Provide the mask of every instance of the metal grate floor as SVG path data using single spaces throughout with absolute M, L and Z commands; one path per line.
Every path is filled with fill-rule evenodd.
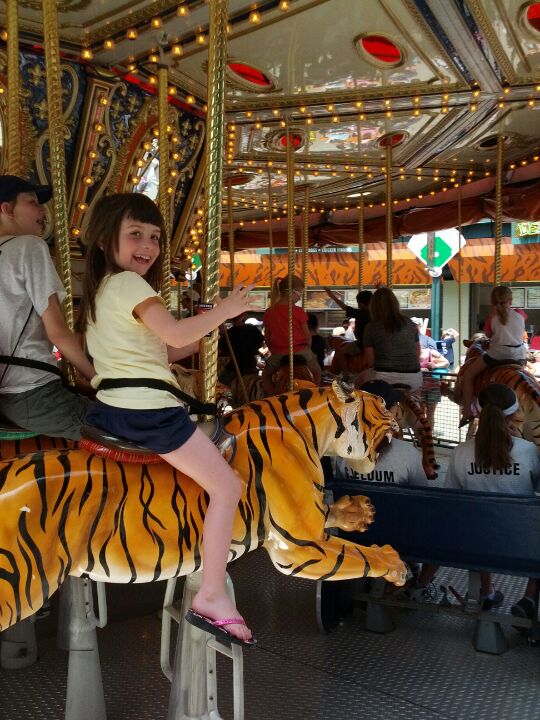
M 350 617 L 330 635 L 320 635 L 315 622 L 315 583 L 286 577 L 275 571 L 263 550 L 241 559 L 231 570 L 239 605 L 258 635 L 259 649 L 244 653 L 247 720 L 299 720 L 337 720 L 431 720 L 443 718 L 447 720 L 540 720 L 540 647 L 529 647 L 526 640 L 510 629 L 507 634 L 511 649 L 503 656 L 492 656 L 476 653 L 471 644 L 473 625 L 470 620 L 430 613 L 397 611 L 397 630 L 387 635 L 374 635 L 363 630 L 363 617 Z M 159 621 L 154 613 L 113 622 L 98 633 L 105 693 L 109 720 L 166 720 L 169 685 L 159 669 Z M 55 647 L 54 617 L 38 623 L 39 663 L 23 671 L 0 671 L 0 720 L 63 720 L 64 700 L 68 655 Z M 220 715 L 227 720 L 232 718 L 231 674 L 226 660 L 220 660 L 218 667 Z M 524 580 L 495 577 L 496 585 L 505 592 L 507 607 L 521 595 Z M 466 579 L 462 571 L 449 571 L 439 579 L 464 590 Z M 117 585 L 110 590 L 112 610 L 125 589 Z M 137 595 L 144 595 L 145 586 L 136 586 Z

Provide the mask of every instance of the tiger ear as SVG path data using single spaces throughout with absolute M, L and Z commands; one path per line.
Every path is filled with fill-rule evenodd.
M 342 403 L 349 402 L 354 399 L 354 384 L 347 381 L 349 380 L 340 375 L 332 382 L 332 389 L 339 401 L 344 402 Z

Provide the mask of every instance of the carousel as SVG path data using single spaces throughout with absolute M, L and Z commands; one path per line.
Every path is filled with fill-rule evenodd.
M 178 319 L 248 283 L 254 315 L 262 316 L 278 278 L 288 294 L 288 364 L 269 398 L 241 371 L 225 328 L 223 332 L 237 386 L 225 389 L 218 381 L 218 328 L 203 336 L 192 363 L 172 369 L 195 418 L 243 482 L 229 555 L 228 593 L 244 611 L 259 641 L 254 652 L 198 629 L 184 619 L 201 584 L 201 535 L 209 498 L 193 480 L 170 467 L 158 454 L 87 427 L 78 441 L 53 438 L 3 422 L 0 391 L 0 717 L 96 720 L 134 718 L 180 720 L 336 718 L 538 718 L 538 618 L 514 618 L 509 610 L 526 582 L 540 577 L 540 501 L 536 498 L 467 498 L 465 492 L 447 496 L 436 479 L 441 460 L 433 449 L 432 424 L 423 405 L 405 393 L 398 421 L 416 431 L 431 489 L 368 488 L 366 482 L 330 488 L 325 457 L 354 459 L 359 473 L 371 473 L 381 441 L 398 428 L 383 401 L 337 376 L 319 388 L 304 374 L 293 349 L 293 281 L 300 277 L 302 307 L 321 311 L 322 324 L 335 322 L 335 312 L 367 287 L 401 288 L 411 313 L 421 307 L 435 337 L 449 316 L 463 338 L 473 333 L 472 286 L 523 284 L 523 304 L 535 314 L 540 255 L 540 147 L 536 114 L 540 109 L 540 2 L 517 0 L 161 0 L 127 3 L 122 0 L 8 0 L 0 4 L 0 172 L 53 188 L 42 231 L 67 294 L 62 307 L 67 327 L 75 329 L 86 270 L 88 221 L 96 202 L 116 193 L 140 193 L 157 203 L 165 231 L 160 296 Z M 520 404 L 519 432 L 540 446 L 540 387 L 532 376 L 506 370 L 494 380 L 514 388 Z M 425 611 L 399 590 L 418 561 L 441 564 L 437 592 Z M 493 572 L 509 601 L 492 612 L 479 602 L 480 572 Z M 0 369 L 21 364 L 0 337 Z M 64 383 L 76 385 L 75 369 L 62 362 Z

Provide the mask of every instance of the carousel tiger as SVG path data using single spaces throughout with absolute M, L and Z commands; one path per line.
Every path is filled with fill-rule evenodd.
M 474 391 L 475 397 L 487 385 L 493 383 L 503 384 L 511 388 L 516 394 L 520 408 L 513 418 L 513 425 L 523 438 L 535 443 L 540 452 L 540 385 L 537 379 L 527 370 L 516 364 L 508 364 L 486 369 L 475 378 L 474 385 Z M 463 373 L 467 371 L 467 360 L 475 357 L 484 349 L 477 343 L 473 343 L 467 351 L 465 364 L 461 367 L 458 375 L 454 392 L 448 387 L 442 387 L 442 392 L 450 399 L 459 404 L 460 398 L 460 383 Z M 474 432 L 474 425 L 470 428 Z
M 130 465 L 103 458 L 80 449 L 60 449 L 14 457 L 0 464 L 0 631 L 37 611 L 68 576 L 87 576 L 95 580 L 119 583 L 149 582 L 188 574 L 201 567 L 202 526 L 208 498 L 200 487 L 167 464 Z M 226 458 L 243 479 L 243 493 L 235 520 L 229 560 L 264 545 L 277 569 L 285 574 L 314 579 L 343 579 L 367 576 L 382 577 L 398 586 L 405 582 L 405 567 L 394 550 L 388 546 L 363 547 L 325 532 L 329 523 L 352 525 L 364 529 L 372 519 L 372 510 L 366 498 L 327 508 L 323 501 L 324 479 L 320 458 L 324 455 L 337 455 L 363 461 L 365 473 L 373 469 L 378 444 L 391 432 L 393 421 L 379 398 L 334 384 L 334 388 L 301 390 L 249 404 L 223 417 L 224 430 L 229 436 Z

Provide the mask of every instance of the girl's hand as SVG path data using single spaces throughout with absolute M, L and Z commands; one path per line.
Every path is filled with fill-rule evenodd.
M 253 283 L 247 286 L 239 283 L 231 292 L 227 297 L 218 301 L 221 308 L 227 311 L 227 318 L 232 318 L 237 316 L 244 312 L 251 311 L 260 311 L 260 307 L 248 298 L 248 293 L 252 291 L 254 287 Z

